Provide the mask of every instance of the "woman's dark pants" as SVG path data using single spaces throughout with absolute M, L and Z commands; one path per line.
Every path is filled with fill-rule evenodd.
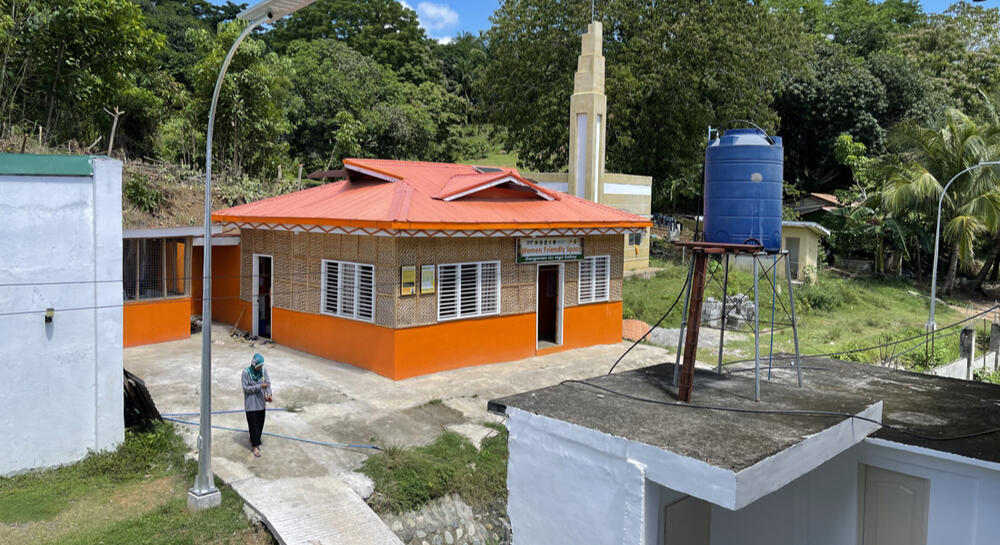
M 265 420 L 265 410 L 258 410 L 254 411 L 246 411 L 246 416 L 249 430 L 251 446 L 255 448 L 261 444 L 261 436 Z

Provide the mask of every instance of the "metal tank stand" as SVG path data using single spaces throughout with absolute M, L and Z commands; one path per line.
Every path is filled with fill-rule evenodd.
M 699 339 L 704 290 L 713 277 L 706 278 L 710 255 L 719 255 L 722 261 L 724 274 L 722 280 L 715 279 L 723 292 L 717 372 L 721 374 L 725 337 L 725 328 L 731 312 L 744 313 L 739 307 L 731 309 L 728 292 L 729 286 L 730 255 L 747 254 L 752 258 L 754 315 L 752 319 L 752 327 L 754 334 L 754 399 L 760 401 L 761 354 L 760 349 L 760 312 L 761 278 L 766 282 L 772 293 L 772 311 L 770 337 L 772 348 L 775 326 L 791 326 L 795 353 L 793 363 L 796 367 L 798 386 L 802 386 L 801 364 L 790 259 L 787 251 L 768 253 L 759 245 L 724 244 L 696 241 L 674 243 L 686 249 L 691 249 L 692 259 L 689 267 L 682 324 L 678 341 L 678 348 L 673 375 L 673 385 L 678 387 L 677 393 L 679 401 L 690 402 L 694 378 L 694 367 Z M 788 291 L 788 306 L 777 296 L 778 284 L 778 268 L 783 260 Z M 774 314 L 778 303 L 789 323 L 776 323 Z M 773 355 L 770 350 L 768 366 L 770 371 Z M 750 322 L 749 316 L 743 315 L 744 322 Z
M 678 342 L 678 359 L 681 355 L 680 343 L 683 339 L 683 361 L 679 368 L 675 363 L 672 383 L 678 387 L 678 400 L 685 402 L 690 402 L 694 379 L 694 366 L 696 358 L 700 332 L 702 305 L 707 281 L 706 277 L 709 255 L 723 255 L 731 253 L 759 253 L 762 249 L 761 245 L 748 244 L 729 244 L 698 241 L 675 242 L 676 247 L 691 248 L 692 256 L 687 293 L 685 299 L 685 311 Z

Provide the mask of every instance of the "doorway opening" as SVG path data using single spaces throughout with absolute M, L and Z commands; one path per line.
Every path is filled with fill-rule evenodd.
M 537 282 L 537 348 L 544 348 L 562 344 L 562 314 L 563 282 L 563 264 L 538 265 Z
M 272 257 L 268 255 L 261 255 L 255 254 L 253 261 L 253 335 L 262 337 L 271 338 L 272 277 Z

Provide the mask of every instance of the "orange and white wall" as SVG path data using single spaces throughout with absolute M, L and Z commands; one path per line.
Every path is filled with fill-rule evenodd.
M 449 239 L 376 237 L 256 230 L 241 231 L 243 285 L 240 293 L 245 304 L 251 304 L 254 280 L 248 276 L 255 255 L 268 255 L 273 261 L 272 339 L 277 343 L 326 358 L 364 368 L 396 380 L 455 368 L 514 360 L 579 347 L 620 342 L 622 317 L 621 288 L 623 264 L 623 239 L 622 235 L 585 236 L 584 249 L 585 256 L 610 255 L 608 300 L 579 305 L 577 261 L 562 262 L 561 344 L 538 343 L 536 327 L 537 279 L 538 263 L 515 263 L 516 238 L 465 238 Z M 400 266 L 437 264 L 500 261 L 500 312 L 493 316 L 439 321 L 437 315 L 437 293 L 400 296 Z M 326 259 L 375 265 L 375 310 L 372 322 L 321 314 L 322 261 Z

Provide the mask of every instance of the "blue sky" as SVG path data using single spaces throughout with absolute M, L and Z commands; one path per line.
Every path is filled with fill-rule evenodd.
M 442 42 L 462 32 L 470 32 L 474 34 L 481 30 L 485 30 L 490 26 L 489 17 L 499 4 L 499 0 L 399 0 L 416 11 L 422 25 L 429 36 Z M 926 12 L 942 12 L 956 0 L 924 0 L 920 3 Z M 992 8 L 1000 7 L 1000 0 L 987 0 L 976 5 Z M 233 0 L 237 2 L 255 3 L 259 0 Z M 225 0 L 210 0 L 216 3 L 224 3 Z

